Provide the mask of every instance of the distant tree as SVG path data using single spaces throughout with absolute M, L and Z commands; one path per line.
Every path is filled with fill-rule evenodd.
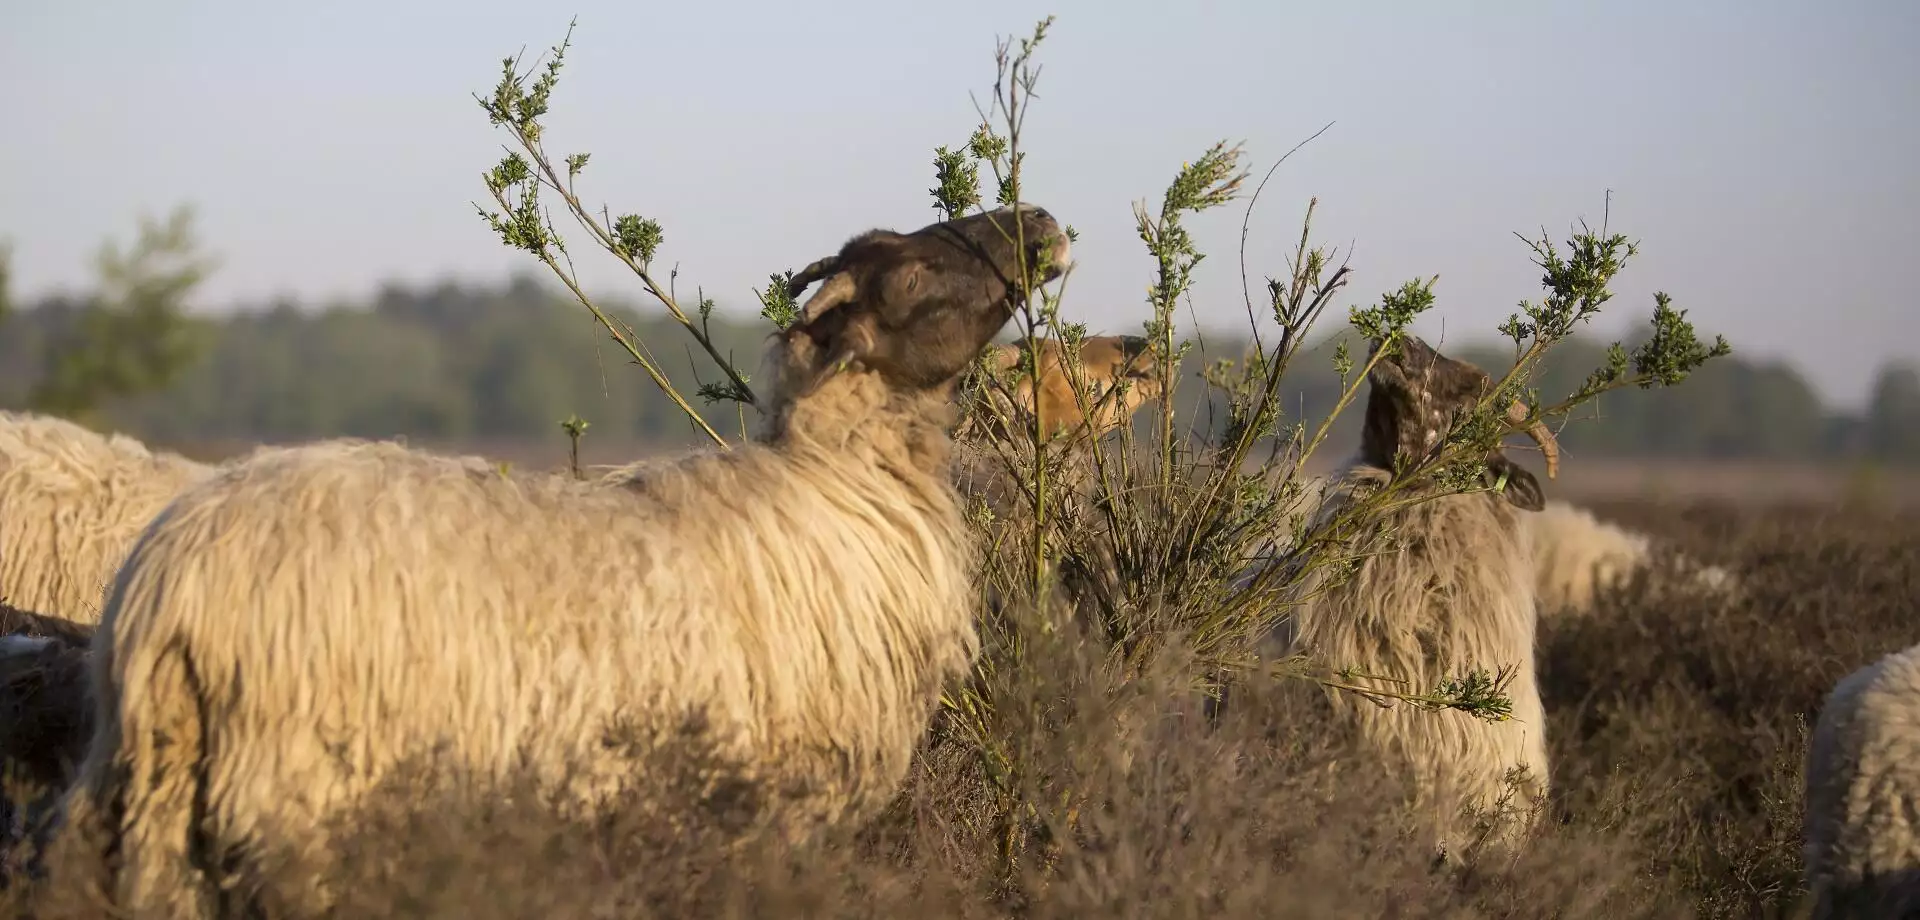
M 1875 383 L 1865 423 L 1867 451 L 1877 459 L 1898 462 L 1920 462 L 1920 368 L 1904 363 L 1889 366 L 1882 370 Z
M 109 239 L 96 257 L 99 289 L 74 306 L 47 335 L 41 373 L 28 389 L 26 403 L 30 409 L 84 420 L 94 415 L 106 401 L 164 389 L 199 356 L 206 343 L 200 323 L 184 314 L 184 302 L 212 270 L 211 262 L 200 255 L 192 226 L 192 210 L 182 205 L 163 222 L 141 217 L 133 246 L 125 251 Z M 0 305 L 0 321 L 5 319 L 6 307 Z
M 0 242 L 0 325 L 4 325 L 12 309 L 10 289 L 11 246 Z

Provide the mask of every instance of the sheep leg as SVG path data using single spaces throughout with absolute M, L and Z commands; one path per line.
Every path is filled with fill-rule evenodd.
M 205 858 L 200 824 L 205 814 L 203 760 L 205 745 L 204 696 L 183 643 L 173 642 L 143 668 L 128 668 L 129 681 L 114 680 L 120 692 L 102 695 L 90 754 L 67 803 L 61 842 L 86 849 L 106 872 L 104 896 L 121 910 L 134 916 L 183 919 L 224 916 Z M 140 706 L 124 706 L 125 688 L 139 687 Z M 102 649 L 95 667 L 113 668 L 110 650 Z

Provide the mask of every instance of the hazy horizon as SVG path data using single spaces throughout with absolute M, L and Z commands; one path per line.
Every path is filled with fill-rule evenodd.
M 136 216 L 192 204 L 203 244 L 220 262 L 196 304 L 214 310 L 290 297 L 310 304 L 369 295 L 382 283 L 496 282 L 539 265 L 502 245 L 472 212 L 502 140 L 470 96 L 491 88 L 503 56 L 547 48 L 580 18 L 548 124 L 550 153 L 592 152 L 581 188 L 588 203 L 660 219 L 667 231 L 656 269 L 680 265 L 679 285 L 744 313 L 770 272 L 797 268 L 870 225 L 907 229 L 931 221 L 932 148 L 962 142 L 977 122 L 969 95 L 988 92 L 994 41 L 1057 12 L 1028 129 L 1027 196 L 1081 231 L 1065 313 L 1108 333 L 1138 329 L 1152 268 L 1133 230 L 1132 203 L 1157 198 L 1177 169 L 1217 140 L 1245 141 L 1255 182 L 1277 156 L 1330 121 L 1338 123 L 1275 174 L 1252 221 L 1247 282 L 1282 272 L 1308 196 L 1319 195 L 1318 239 L 1354 249 L 1355 281 L 1341 305 L 1366 301 L 1412 277 L 1439 274 L 1439 306 L 1418 328 L 1431 336 L 1483 341 L 1520 298 L 1538 297 L 1538 273 L 1513 231 L 1564 235 L 1578 217 L 1597 222 L 1612 189 L 1612 227 L 1644 242 L 1595 332 L 1617 336 L 1648 314 L 1653 290 L 1667 290 L 1705 333 L 1724 333 L 1742 356 L 1790 359 L 1837 405 L 1857 407 L 1885 361 L 1920 358 L 1899 266 L 1919 241 L 1920 83 L 1920 7 L 1878 0 L 1815 8 L 1782 2 L 1476 6 L 1476 15 L 1407 2 L 1291 10 L 1274 4 L 980 3 L 956 10 L 854 1 L 810 9 L 761 2 L 649 8 L 590 0 L 549 12 L 494 0 L 269 8 L 222 0 L 150 6 L 115 0 L 85 5 L 8 5 L 0 35 L 0 103 L 24 140 L 0 148 L 0 239 L 12 241 L 19 299 L 91 283 L 91 256 L 105 238 L 130 239 Z M 1246 324 L 1237 264 L 1243 203 L 1189 220 L 1208 261 L 1198 269 L 1194 311 L 1207 328 Z M 556 214 L 593 288 L 639 299 L 639 289 Z

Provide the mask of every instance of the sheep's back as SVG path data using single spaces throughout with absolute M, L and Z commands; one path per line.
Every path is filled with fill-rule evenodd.
M 210 474 L 212 468 L 175 455 L 151 451 L 136 440 L 118 434 L 103 435 L 63 419 L 26 413 L 0 412 L 0 598 L 17 606 L 86 623 L 98 622 L 106 583 L 144 526 L 182 489 Z
M 1538 573 L 1539 608 L 1544 612 L 1589 609 L 1597 593 L 1623 582 L 1647 562 L 1650 541 L 1644 536 L 1596 519 L 1591 513 L 1562 501 L 1550 501 L 1540 512 L 1523 517 Z

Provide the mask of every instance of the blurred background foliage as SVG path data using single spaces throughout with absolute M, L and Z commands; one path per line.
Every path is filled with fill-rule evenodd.
M 557 423 L 575 413 L 591 422 L 590 440 L 657 450 L 696 445 L 703 440 L 576 302 L 529 272 L 497 286 L 450 282 L 421 286 L 388 285 L 363 302 L 308 304 L 284 301 L 212 313 L 196 309 L 194 289 L 213 267 L 198 251 L 189 209 L 162 220 L 142 220 L 131 246 L 103 245 L 94 290 L 13 301 L 6 296 L 4 252 L 0 252 L 0 407 L 51 412 L 165 444 L 283 442 L 334 436 L 392 437 L 448 442 L 565 444 Z M 1844 412 L 1827 405 L 1793 365 L 1735 354 L 1700 368 L 1681 388 L 1611 393 L 1578 414 L 1562 435 L 1567 448 L 1588 457 L 1814 461 L 1841 458 L 1920 467 L 1920 369 L 1906 363 L 1884 366 L 1865 411 Z M 664 312 L 610 299 L 605 306 L 636 330 L 684 393 L 718 374 Z M 1339 386 L 1330 336 L 1295 364 L 1287 390 L 1295 419 L 1316 423 L 1332 406 Z M 718 348 L 752 375 L 771 325 L 742 305 L 722 302 L 710 326 Z M 1204 331 L 1182 370 L 1182 416 L 1207 425 L 1209 392 L 1198 373 L 1216 359 L 1241 357 L 1242 338 L 1215 330 Z M 1555 350 L 1537 381 L 1542 396 L 1564 396 L 1604 359 L 1607 340 L 1577 337 Z M 1460 355 L 1498 373 L 1511 364 L 1511 351 L 1489 330 L 1481 342 L 1453 345 Z M 702 411 L 724 433 L 739 429 L 732 406 L 712 405 Z M 1334 431 L 1336 449 L 1355 443 L 1360 414 L 1352 412 Z M 1094 333 L 1140 332 L 1124 322 Z M 1330 316 L 1323 333 L 1346 326 Z

